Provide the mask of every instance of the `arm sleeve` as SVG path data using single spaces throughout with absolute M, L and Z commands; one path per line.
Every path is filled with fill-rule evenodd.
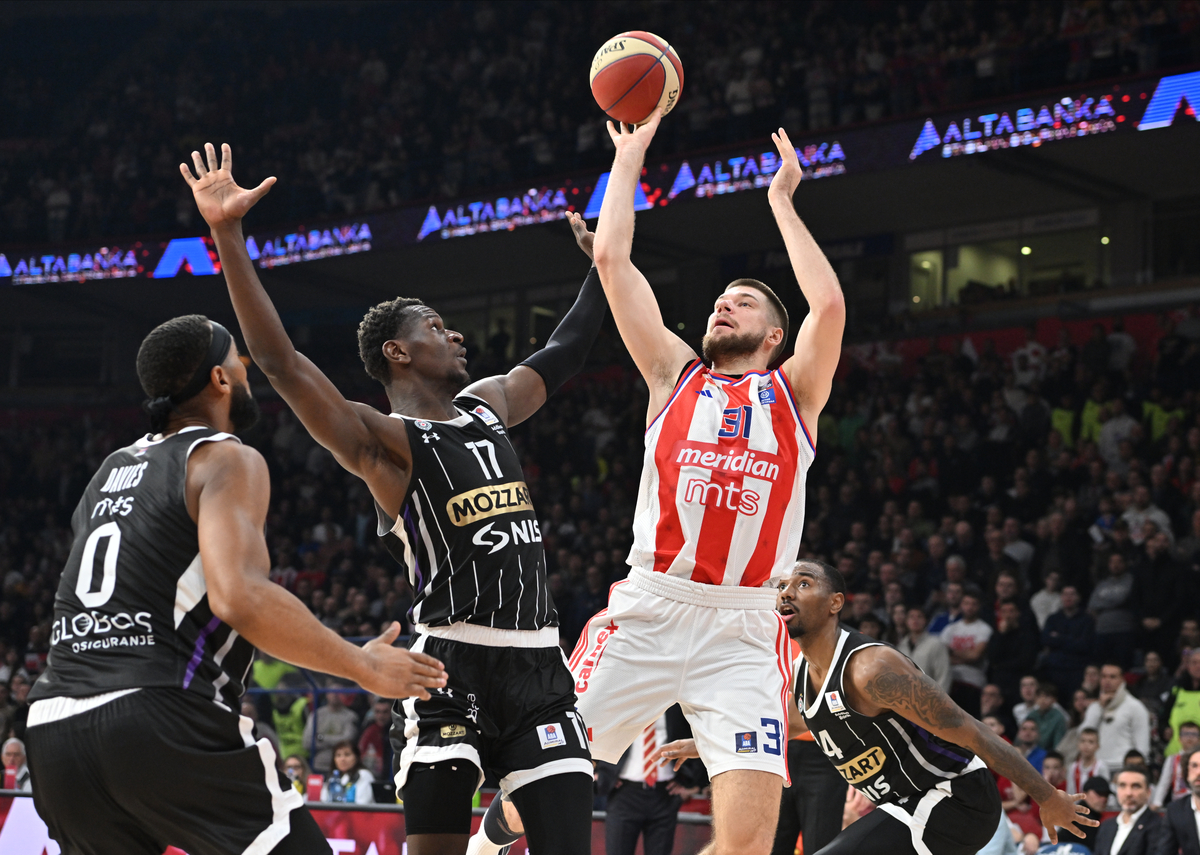
M 580 371 L 595 340 L 606 313 L 607 303 L 597 270 L 593 265 L 574 304 L 552 334 L 545 347 L 533 354 L 521 363 L 537 372 L 544 380 L 548 397 L 558 390 L 565 382 Z

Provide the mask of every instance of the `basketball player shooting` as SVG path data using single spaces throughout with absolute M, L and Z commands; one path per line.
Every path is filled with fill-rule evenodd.
M 707 853 L 763 855 L 771 851 L 786 768 L 787 700 L 791 655 L 787 630 L 776 611 L 776 583 L 791 572 L 802 533 L 805 475 L 814 458 L 817 419 L 828 398 L 841 347 L 845 309 L 837 277 L 794 209 L 791 198 L 803 175 L 794 149 L 782 129 L 773 137 L 781 159 L 767 196 L 809 311 L 797 334 L 794 350 L 775 371 L 769 367 L 784 355 L 788 334 L 787 312 L 772 288 L 754 279 L 737 279 L 716 299 L 703 342 L 704 361 L 665 325 L 650 285 L 631 260 L 635 192 L 646 150 L 662 118 L 659 112 L 636 130 L 607 125 L 616 153 L 596 232 L 595 263 L 623 340 L 650 390 L 645 459 L 636 510 L 629 578 L 613 588 L 607 608 L 592 618 L 571 659 L 580 711 L 592 727 L 594 757 L 615 763 L 637 736 L 669 706 L 680 702 L 713 782 L 713 838 Z
M 298 598 L 267 579 L 270 564 L 264 529 L 269 501 L 269 478 L 264 458 L 234 435 L 252 426 L 259 415 L 236 344 L 225 327 L 196 314 L 169 320 L 148 334 L 137 353 L 137 374 L 148 397 L 152 433 L 106 457 L 83 493 L 72 520 L 74 541 L 56 593 L 49 665 L 30 692 L 27 741 L 35 804 L 52 837 L 68 855 L 160 855 L 169 844 L 196 855 L 254 852 L 288 855 L 330 854 L 330 847 L 296 791 L 278 769 L 276 753 L 267 738 L 254 739 L 253 722 L 238 712 L 255 647 L 302 667 L 350 678 L 381 696 L 424 696 L 447 684 L 439 661 L 392 646 L 401 628 L 397 623 L 360 649 L 321 624 Z
M 392 737 L 397 763 L 395 782 L 405 805 L 408 851 L 414 855 L 462 855 L 469 840 L 472 796 L 490 770 L 527 823 L 532 855 L 574 855 L 589 849 L 593 770 L 584 725 L 577 713 L 573 681 L 558 645 L 558 619 L 547 585 L 539 524 L 507 429 L 531 417 L 554 391 L 580 370 L 606 313 L 604 295 L 593 268 L 573 305 L 543 348 L 507 374 L 470 383 L 461 334 L 445 328 L 440 315 L 419 300 L 401 297 L 370 309 L 359 328 L 359 350 L 368 374 L 384 385 L 391 412 L 348 401 L 312 362 L 295 350 L 247 254 L 240 220 L 275 182 L 271 177 L 251 191 L 237 186 L 231 173 L 232 152 L 225 144 L 220 164 L 210 143 L 204 157 L 193 151 L 194 175 L 186 164 L 180 168 L 214 237 L 234 307 L 253 358 L 307 429 L 347 470 L 363 478 L 375 499 L 384 543 L 406 568 L 414 590 L 412 651 L 433 655 L 445 665 L 449 683 L 427 698 L 411 698 L 393 707 Z M 579 216 L 569 218 L 580 246 L 590 255 L 592 236 Z
M 1001 799 L 989 767 L 1024 789 L 1040 805 L 1040 816 L 1052 843 L 1058 843 L 1058 827 L 1083 838 L 1079 825 L 1099 825 L 1088 817 L 1082 794 L 1069 794 L 1055 788 L 1014 748 L 953 702 L 939 686 L 896 649 L 839 624 L 847 588 L 839 571 L 821 561 L 800 561 L 780 594 L 780 610 L 797 636 L 805 656 L 791 700 L 790 736 L 809 731 L 843 777 L 878 808 L 844 830 L 818 855 L 975 855 L 996 833 L 1001 817 Z M 681 762 L 698 751 L 690 739 L 665 745 L 658 756 Z

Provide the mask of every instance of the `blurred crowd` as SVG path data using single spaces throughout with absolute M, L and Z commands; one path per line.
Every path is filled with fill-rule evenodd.
M 882 360 L 868 369 L 850 359 L 819 422 L 818 456 L 808 478 L 807 523 L 800 554 L 828 561 L 848 579 L 845 623 L 898 646 L 968 709 L 1037 761 L 1058 756 L 1066 776 L 1103 777 L 1135 760 L 1178 780 L 1178 754 L 1194 741 L 1188 723 L 1200 720 L 1200 426 L 1200 322 L 1187 312 L 1161 318 L 1155 335 L 1132 336 L 1118 318 L 1095 323 L 1086 339 L 1041 341 L 1033 329 L 1011 354 L 991 346 L 931 351 L 914 363 Z M 564 649 L 570 650 L 587 618 L 606 605 L 609 586 L 625 574 L 648 398 L 632 370 L 614 358 L 608 368 L 578 378 L 512 434 L 539 517 Z M 410 629 L 411 588 L 405 574 L 381 546 L 372 500 L 361 482 L 345 473 L 284 408 L 268 402 L 269 416 L 246 438 L 268 458 L 273 490 L 267 529 L 272 579 L 295 593 L 327 626 L 350 638 L 373 636 L 394 619 Z M 108 452 L 131 441 L 145 428 L 131 413 L 103 421 L 77 417 L 0 431 L 0 736 L 22 736 L 29 684 L 44 667 L 55 586 L 71 543 L 69 517 L 84 485 Z M 272 730 L 284 756 L 324 773 L 360 766 L 377 777 L 389 764 L 385 708 L 355 688 L 310 679 L 284 663 L 259 659 L 252 686 L 272 692 L 248 696 L 247 712 Z M 1008 785 L 1005 806 L 1022 822 L 1036 816 L 1026 796 Z
M 677 46 L 685 67 L 684 96 L 656 142 L 656 156 L 766 136 L 780 124 L 799 134 L 1056 86 L 1186 65 L 1200 59 L 1200 2 L 1193 0 L 1005 0 L 985 3 L 944 0 L 764 2 L 480 2 L 205 8 L 201 22 L 185 13 L 17 19 L 9 24 L 9 50 L 0 62 L 0 241 L 39 242 L 190 230 L 200 224 L 176 165 L 205 141 L 233 143 L 247 181 L 276 174 L 282 181 L 258 207 L 263 224 L 347 215 L 607 164 L 610 144 L 586 83 L 588 61 L 604 37 L 632 28 L 657 32 Z M 59 61 L 46 63 L 47 44 Z

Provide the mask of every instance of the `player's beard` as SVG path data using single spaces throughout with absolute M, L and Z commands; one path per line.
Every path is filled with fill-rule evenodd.
M 258 404 L 247 386 L 237 385 L 232 388 L 229 417 L 232 424 L 234 434 L 241 434 L 249 430 L 258 422 L 261 412 Z
M 731 359 L 752 355 L 760 348 L 767 334 L 767 330 L 763 329 L 759 332 L 748 332 L 729 334 L 716 338 L 712 333 L 706 334 L 702 340 L 702 354 L 705 360 L 714 365 L 718 360 Z

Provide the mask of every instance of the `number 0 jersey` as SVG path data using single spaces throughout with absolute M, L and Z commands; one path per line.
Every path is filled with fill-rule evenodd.
M 85 697 L 125 689 L 167 686 L 194 691 L 228 709 L 236 711 L 255 649 L 212 613 L 207 600 L 205 573 L 199 553 L 198 530 L 186 507 L 186 468 L 191 452 L 202 443 L 237 439 L 232 435 L 196 426 L 157 441 L 148 436 L 108 456 L 89 483 L 72 517 L 74 540 L 56 595 L 48 666 L 30 691 L 31 701 L 56 697 Z
M 462 622 L 507 630 L 537 630 L 558 625 L 558 616 L 548 590 L 542 538 L 521 465 L 501 420 L 482 399 L 464 393 L 453 401 L 460 416 L 448 421 L 425 420 L 392 413 L 406 425 L 413 463 L 409 492 L 396 516 L 377 505 L 381 536 L 392 555 L 407 567 L 414 596 L 412 622 L 436 627 Z
M 634 521 L 634 543 L 627 561 L 630 565 L 710 585 L 758 587 L 788 575 L 797 555 L 803 527 L 806 473 L 814 458 L 814 447 L 782 371 L 748 373 L 739 378 L 716 374 L 697 359 L 684 370 L 668 403 L 646 431 L 646 450 Z
M 872 718 L 854 711 L 846 700 L 844 690 L 844 669 L 852 654 L 867 647 L 886 646 L 859 632 L 842 629 L 830 668 L 819 691 L 809 683 L 807 660 L 800 668 L 795 685 L 796 703 L 817 743 L 842 776 L 875 804 L 903 803 L 963 774 L 985 768 L 985 764 L 969 750 L 943 740 L 890 710 Z

